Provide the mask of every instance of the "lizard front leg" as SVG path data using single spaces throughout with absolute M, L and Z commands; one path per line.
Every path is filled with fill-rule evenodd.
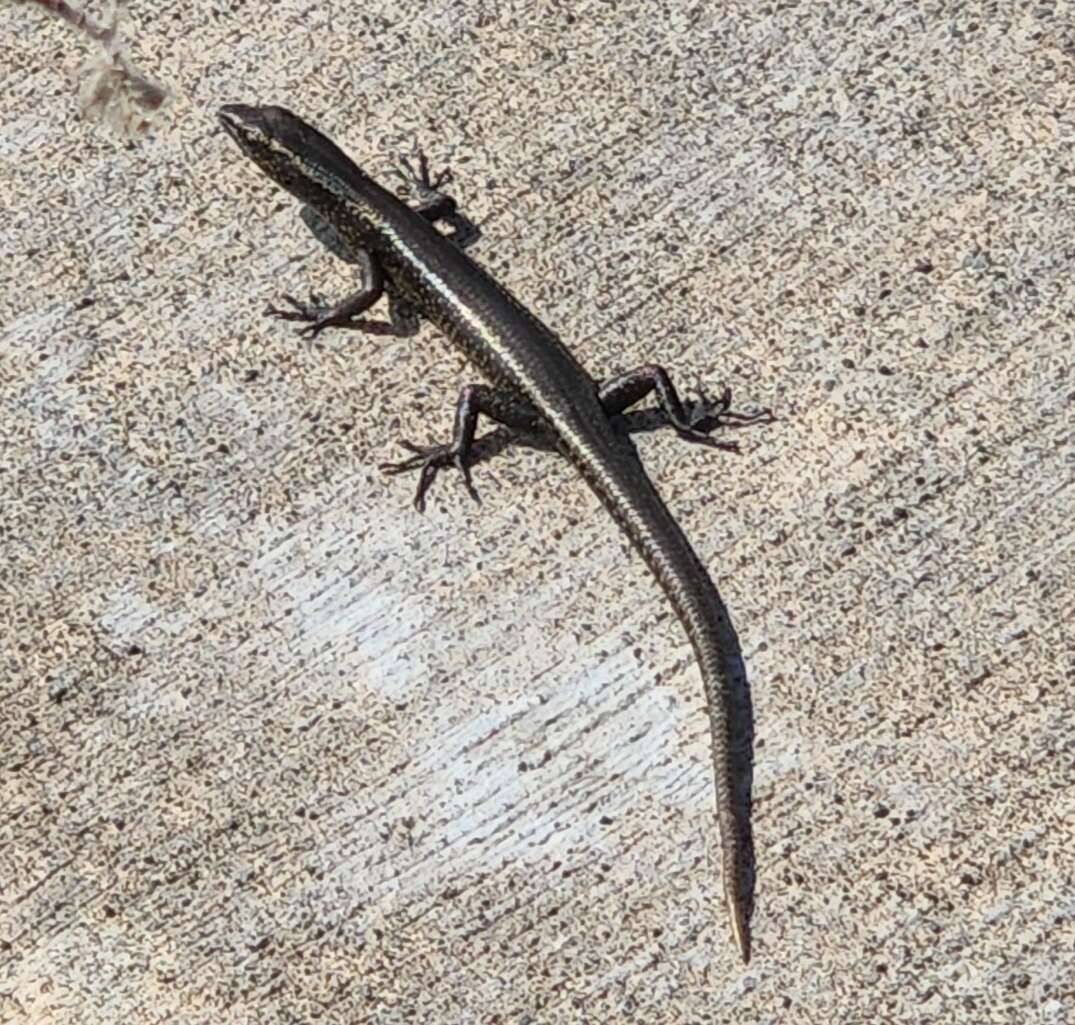
M 386 281 L 378 261 L 365 250 L 346 248 L 347 261 L 359 266 L 363 282 L 360 288 L 337 304 L 329 305 L 312 294 L 309 302 L 302 302 L 288 295 L 282 297 L 293 309 L 284 310 L 270 304 L 265 313 L 278 319 L 305 323 L 299 332 L 315 337 L 327 327 L 337 327 L 374 333 L 390 333 L 402 336 L 410 336 L 417 332 L 418 318 L 411 304 L 397 298 L 389 291 L 391 327 L 357 318 L 376 303 L 386 291 Z
M 428 161 L 423 151 L 418 150 L 415 155 L 417 167 L 406 157 L 399 157 L 400 166 L 395 172 L 409 190 L 415 192 L 419 200 L 415 210 L 432 223 L 443 221 L 451 228 L 448 238 L 461 248 L 466 248 L 480 238 L 480 231 L 475 223 L 459 212 L 456 200 L 442 191 L 442 186 L 452 181 L 452 175 L 450 169 L 444 169 L 432 179 L 430 175 Z
M 335 227 L 312 207 L 306 204 L 300 211 L 300 217 L 318 241 L 344 262 L 359 266 L 363 286 L 336 304 L 328 304 L 313 294 L 307 303 L 286 295 L 282 298 L 292 309 L 284 310 L 270 304 L 266 312 L 275 318 L 305 323 L 299 332 L 315 337 L 328 326 L 408 337 L 418 332 L 419 312 L 411 303 L 388 290 L 390 328 L 380 323 L 358 319 L 360 315 L 374 305 L 386 290 L 384 276 L 379 264 L 372 254 L 346 241 Z M 446 168 L 433 177 L 425 154 L 417 150 L 415 165 L 406 157 L 400 157 L 400 167 L 396 173 L 419 200 L 414 209 L 433 224 L 443 220 L 451 229 L 448 238 L 463 249 L 481 237 L 478 227 L 458 210 L 456 200 L 442 191 L 442 186 L 451 181 L 451 172 Z

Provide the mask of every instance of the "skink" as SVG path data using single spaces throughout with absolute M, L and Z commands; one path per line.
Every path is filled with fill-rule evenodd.
M 572 463 L 647 563 L 686 629 L 701 671 L 707 700 L 722 852 L 724 892 L 734 938 L 744 962 L 749 962 L 754 866 L 750 813 L 752 770 L 752 709 L 738 638 L 714 583 L 648 477 L 629 438 L 609 419 L 652 392 L 674 428 L 684 437 L 716 444 L 689 419 L 665 370 L 652 364 L 599 383 L 593 380 L 559 338 L 463 250 L 464 227 L 452 200 L 439 191 L 440 180 L 430 181 L 424 161 L 417 182 L 423 202 L 416 210 L 374 181 L 324 135 L 282 107 L 229 105 L 218 112 L 223 127 L 262 171 L 305 204 L 304 218 L 337 252 L 363 267 L 363 288 L 332 309 L 313 309 L 291 300 L 296 311 L 276 314 L 307 322 L 313 334 L 329 326 L 349 326 L 385 292 L 392 302 L 394 322 L 403 330 L 412 327 L 416 314 L 428 319 L 467 355 L 489 384 L 469 384 L 460 391 L 452 442 L 420 449 L 409 445 L 416 455 L 390 469 L 421 471 L 416 502 L 421 510 L 426 492 L 440 467 L 459 467 L 473 495 L 468 460 L 479 413 L 511 428 L 545 434 Z M 456 235 L 447 238 L 434 224 L 440 219 L 454 225 Z

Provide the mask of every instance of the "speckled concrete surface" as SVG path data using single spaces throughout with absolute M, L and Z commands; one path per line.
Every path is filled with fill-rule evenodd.
M 130 147 L 80 118 L 66 72 L 89 53 L 66 28 L 25 5 L 6 5 L 0 89 L 0 305 L 3 763 L 0 839 L 0 1021 L 22 1023 L 531 1022 L 1064 1022 L 1075 1018 L 1075 732 L 1073 406 L 1075 12 L 1070 4 L 721 4 L 602 4 L 426 5 L 412 18 L 391 3 L 134 4 L 131 57 L 175 91 L 175 105 L 152 139 Z M 350 270 L 316 247 L 285 198 L 241 160 L 210 115 L 231 101 L 286 101 L 377 171 L 415 140 L 456 171 L 456 193 L 485 230 L 475 254 L 565 336 L 597 374 L 659 359 L 683 382 L 730 383 L 740 407 L 773 406 L 779 423 L 743 433 L 740 458 L 695 449 L 660 431 L 638 437 L 644 460 L 720 584 L 743 639 L 756 710 L 755 835 L 759 873 L 753 964 L 739 965 L 723 917 L 706 730 L 698 675 L 675 619 L 587 490 L 550 454 L 514 447 L 476 470 L 481 508 L 448 476 L 422 518 L 410 510 L 411 482 L 375 470 L 398 438 L 441 436 L 466 370 L 428 328 L 410 341 L 349 334 L 304 343 L 260 311 L 283 292 L 346 291 Z

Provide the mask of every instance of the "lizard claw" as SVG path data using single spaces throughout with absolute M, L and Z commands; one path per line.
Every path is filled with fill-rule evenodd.
M 714 400 L 709 397 L 699 381 L 693 390 L 697 397 L 690 420 L 690 431 L 680 433 L 709 445 L 733 451 L 739 451 L 738 443 L 721 441 L 712 438 L 707 431 L 718 427 L 739 427 L 761 422 L 772 422 L 775 418 L 769 409 L 748 413 L 732 412 L 731 407 L 731 388 L 725 387 L 719 399 Z M 707 422 L 711 424 L 708 430 L 704 426 Z
M 400 167 L 396 168 L 396 174 L 408 188 L 417 192 L 419 196 L 424 197 L 437 193 L 443 185 L 449 184 L 453 180 L 451 171 L 447 168 L 442 169 L 435 177 L 431 179 L 428 160 L 424 152 L 416 147 L 412 156 L 417 165 L 407 155 L 400 155 L 399 160 Z
M 714 402 L 706 395 L 699 380 L 695 389 L 698 399 L 698 407 L 702 414 L 695 422 L 711 418 L 720 426 L 736 427 L 761 422 L 771 423 L 776 419 L 772 411 L 768 408 L 749 413 L 733 412 L 730 407 L 732 395 L 730 387 L 725 387 L 719 399 Z
M 721 424 L 721 417 L 729 406 L 731 397 L 730 389 L 726 388 L 720 399 L 715 402 L 710 398 L 699 379 L 692 390 L 696 398 L 692 401 L 689 415 L 685 424 L 672 422 L 678 434 L 686 440 L 730 451 L 739 451 L 738 442 L 723 441 L 712 437 L 710 431 Z
M 282 309 L 268 302 L 265 314 L 281 320 L 304 323 L 296 333 L 315 339 L 323 330 L 329 327 L 355 328 L 361 326 L 369 330 L 374 330 L 363 322 L 355 320 L 350 314 L 340 314 L 321 297 L 311 292 L 308 302 L 302 302 L 289 295 L 282 296 L 282 300 L 292 307 L 292 310 Z
M 289 295 L 282 296 L 282 300 L 290 306 L 291 310 L 282 309 L 269 302 L 265 311 L 266 315 L 282 320 L 294 322 L 302 322 L 305 326 L 299 329 L 299 333 L 315 336 L 333 321 L 325 315 L 327 311 L 322 299 L 311 292 L 309 303 L 305 303 Z
M 731 390 L 726 386 L 718 400 L 711 399 L 700 378 L 695 381 L 692 392 L 695 397 L 690 422 L 693 427 L 711 420 L 719 424 L 723 415 L 729 410 L 731 401 Z
M 421 447 L 405 440 L 400 444 L 415 455 L 398 462 L 381 463 L 378 468 L 387 474 L 394 475 L 420 469 L 420 475 L 413 504 L 419 513 L 425 511 L 425 496 L 440 470 L 450 465 L 455 466 L 462 474 L 466 488 L 472 499 L 480 504 L 480 499 L 472 483 L 470 469 L 465 460 L 462 452 L 456 450 L 452 443 Z
M 289 295 L 283 295 L 282 300 L 293 307 L 293 311 L 279 308 L 271 303 L 267 303 L 265 314 L 279 319 L 292 321 L 299 320 L 311 320 L 316 316 L 311 314 L 309 307 Z

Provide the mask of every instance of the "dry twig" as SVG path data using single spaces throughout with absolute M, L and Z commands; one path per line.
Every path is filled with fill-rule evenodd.
M 78 10 L 65 0 L 24 0 L 40 6 L 54 16 L 66 22 L 100 46 L 102 52 L 98 57 L 81 68 L 79 90 L 80 108 L 84 116 L 104 122 L 121 134 L 128 137 L 146 134 L 171 97 L 169 90 L 145 77 L 132 66 L 126 57 L 120 26 L 126 15 L 125 6 L 120 0 L 109 0 L 104 6 L 100 23 L 93 21 L 86 10 Z

